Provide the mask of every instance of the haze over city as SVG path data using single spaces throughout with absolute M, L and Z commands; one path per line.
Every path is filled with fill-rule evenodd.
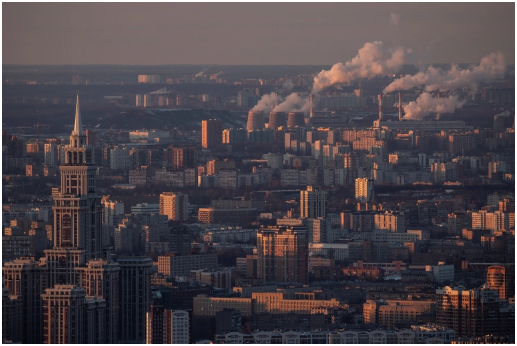
M 501 51 L 509 61 L 514 61 L 515 39 L 514 3 L 398 3 L 342 3 L 324 4 L 230 3 L 226 4 L 208 3 L 128 3 L 3 3 L 3 64 L 110 64 L 145 65 L 186 64 L 261 65 L 326 65 L 349 59 L 365 42 L 382 41 L 388 46 L 411 48 L 421 55 L 423 63 L 475 63 L 488 53 Z
M 515 343 L 515 3 L 327 3 L 190 4 L 182 3 L 4 3 L 3 8 L 2 133 L 2 343 L 47 344 L 473 344 Z

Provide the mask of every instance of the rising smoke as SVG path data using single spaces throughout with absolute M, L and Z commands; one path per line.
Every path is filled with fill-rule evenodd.
M 434 113 L 438 113 L 442 114 L 447 113 L 452 113 L 457 109 L 462 107 L 465 101 L 460 101 L 457 96 L 452 96 L 448 98 L 433 98 L 430 93 L 424 92 L 418 97 L 416 101 L 412 101 L 403 107 L 405 114 L 404 119 L 421 120 L 427 116 Z
M 201 71 L 194 75 L 195 78 L 203 76 L 207 71 L 207 68 L 202 69 Z
M 285 100 L 281 96 L 273 92 L 272 93 L 263 95 L 256 105 L 250 110 L 253 111 L 269 112 L 278 105 L 282 103 Z
M 332 86 L 338 86 L 349 83 L 360 78 L 370 78 L 382 75 L 391 75 L 397 72 L 401 66 L 405 63 L 407 54 L 411 53 L 411 50 L 405 50 L 401 47 L 394 50 L 389 50 L 385 48 L 382 42 L 378 41 L 372 43 L 368 42 L 358 51 L 358 55 L 344 64 L 340 63 L 333 65 L 331 69 L 321 71 L 314 79 L 312 94 L 314 94 Z
M 278 112 L 303 112 L 308 113 L 310 108 L 309 101 L 308 97 L 302 97 L 296 93 L 291 93 L 285 100 L 273 109 L 273 111 Z
M 383 93 L 388 93 L 400 90 L 408 90 L 414 87 L 425 85 L 425 90 L 429 92 L 437 90 L 457 90 L 465 87 L 473 91 L 477 90 L 479 83 L 503 77 L 506 69 L 505 59 L 502 53 L 491 53 L 483 58 L 479 64 L 471 69 L 461 69 L 456 65 L 452 65 L 451 70 L 445 71 L 438 68 L 430 67 L 426 70 L 413 75 L 407 75 L 394 81 L 384 89 Z

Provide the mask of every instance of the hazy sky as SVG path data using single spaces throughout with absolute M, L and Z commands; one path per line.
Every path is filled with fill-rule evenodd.
M 334 3 L 320 4 L 298 3 L 243 3 L 3 3 L 3 64 L 301 64 L 331 64 L 348 60 L 367 42 L 381 40 L 389 47 L 401 46 L 417 50 L 427 63 L 462 62 L 478 62 L 484 55 L 501 50 L 509 64 L 515 61 L 515 3 L 429 3 L 425 4 L 407 3 Z

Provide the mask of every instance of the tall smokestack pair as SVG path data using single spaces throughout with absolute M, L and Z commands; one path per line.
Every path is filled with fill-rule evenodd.
M 399 121 L 402 121 L 402 106 L 401 97 L 401 93 L 400 91 L 398 97 L 399 95 L 398 111 L 398 115 Z
M 313 101 L 314 95 L 312 94 L 309 95 L 310 111 L 310 118 L 314 117 L 313 116 Z
M 380 94 L 378 95 L 379 109 L 379 121 L 382 121 L 383 120 L 382 103 L 382 94 Z

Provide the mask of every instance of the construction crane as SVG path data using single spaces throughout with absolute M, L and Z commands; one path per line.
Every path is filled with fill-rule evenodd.
M 48 127 L 53 126 L 55 125 L 43 124 L 38 123 L 35 125 L 33 126 L 37 128 L 37 135 L 39 135 L 39 127 L 43 126 Z

